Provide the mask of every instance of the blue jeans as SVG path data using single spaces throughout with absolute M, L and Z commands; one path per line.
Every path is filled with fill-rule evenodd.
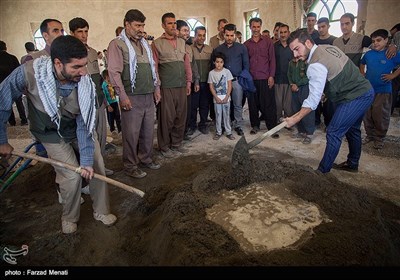
M 237 80 L 232 82 L 232 88 L 231 99 L 233 103 L 234 117 L 233 123 L 233 127 L 234 129 L 239 128 L 241 128 L 243 124 L 243 119 L 242 114 L 243 110 L 243 106 L 242 102 L 243 98 L 243 90 L 238 81 Z
M 338 104 L 332 119 L 328 127 L 326 136 L 327 142 L 324 155 L 319 165 L 318 170 L 325 174 L 330 171 L 339 152 L 343 136 L 345 135 L 348 141 L 349 149 L 349 153 L 347 157 L 347 162 L 350 167 L 358 168 L 359 161 L 361 154 L 362 141 L 361 140 L 361 132 L 360 128 L 363 117 L 366 111 L 371 105 L 374 99 L 374 91 L 372 89 L 355 99 L 349 102 Z

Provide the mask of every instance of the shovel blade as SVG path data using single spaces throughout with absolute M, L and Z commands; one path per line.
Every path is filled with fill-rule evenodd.
M 240 165 L 244 165 L 248 162 L 250 158 L 249 151 L 249 147 L 247 142 L 245 138 L 245 136 L 242 136 L 236 144 L 234 148 L 231 160 L 231 163 L 234 169 Z

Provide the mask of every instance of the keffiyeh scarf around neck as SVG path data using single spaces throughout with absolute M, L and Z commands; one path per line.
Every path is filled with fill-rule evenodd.
M 129 38 L 127 36 L 125 32 L 124 28 L 119 37 L 119 38 L 124 41 L 128 48 L 129 52 L 130 78 L 132 87 L 132 91 L 135 87 L 137 68 L 137 62 L 136 53 Z M 152 52 L 149 45 L 143 37 L 140 42 L 145 49 L 150 63 L 154 85 L 155 86 L 157 86 L 157 77 L 155 68 L 155 64 L 153 58 Z
M 60 131 L 59 133 L 61 116 L 57 94 L 56 81 L 53 72 L 53 64 L 50 57 L 46 56 L 42 56 L 34 60 L 33 65 L 39 96 L 46 112 L 50 117 L 52 122 L 54 122 L 57 126 L 57 131 L 61 137 Z M 95 86 L 89 75 L 82 76 L 78 86 L 78 102 L 81 114 L 89 134 L 93 136 L 93 132 L 95 124 L 95 101 L 96 95 Z

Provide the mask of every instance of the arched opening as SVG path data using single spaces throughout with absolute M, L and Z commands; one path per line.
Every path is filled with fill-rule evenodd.
M 190 36 L 193 37 L 194 37 L 195 33 L 194 31 L 196 27 L 201 26 L 205 26 L 204 23 L 205 21 L 203 17 L 203 19 L 195 18 L 189 18 L 185 20 L 188 23 L 190 31 Z
M 358 6 L 357 0 L 345 0 L 347 1 L 339 0 L 320 0 L 315 2 L 310 8 L 309 12 L 315 12 L 317 15 L 317 19 L 322 18 L 320 17 L 325 17 L 329 18 L 330 26 L 329 33 L 339 38 L 342 34 L 340 26 L 340 17 L 345 13 L 352 13 L 355 17 L 355 26 L 357 26 L 357 22 Z
M 252 34 L 251 33 L 250 27 L 249 23 L 250 19 L 255 18 L 259 18 L 259 11 L 260 10 L 256 9 L 244 13 L 245 25 L 245 38 L 243 41 L 243 42 L 250 38 Z

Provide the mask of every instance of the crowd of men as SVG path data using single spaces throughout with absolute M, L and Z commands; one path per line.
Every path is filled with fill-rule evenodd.
M 21 102 L 23 97 L 27 99 L 26 106 L 21 105 L 21 124 L 27 124 L 27 119 L 23 113 L 27 107 L 31 133 L 49 157 L 80 167 L 80 174 L 55 166 L 56 177 L 62 206 L 62 232 L 68 234 L 76 231 L 80 213 L 82 177 L 90 183 L 85 192 L 90 194 L 93 201 L 93 217 L 107 225 L 113 225 L 117 219 L 110 211 L 107 186 L 105 182 L 93 178 L 94 172 L 110 176 L 114 172 L 104 167 L 107 128 L 106 114 L 121 108 L 118 130 L 122 132 L 123 153 L 122 158 L 125 175 L 138 179 L 148 176 L 145 169 L 158 170 L 161 166 L 153 157 L 153 139 L 156 132 L 158 150 L 166 158 L 176 158 L 187 151 L 182 145 L 198 130 L 206 135 L 220 113 L 216 103 L 229 103 L 224 116 L 228 139 L 235 139 L 230 132 L 230 124 L 239 137 L 244 135 L 243 105 L 248 102 L 251 135 L 260 132 L 262 121 L 269 130 L 284 120 L 288 129 L 293 130 L 293 138 L 301 140 L 303 144 L 311 144 L 315 129 L 320 126 L 322 114 L 326 128 L 327 146 L 316 172 L 325 173 L 334 168 L 357 173 L 362 144 L 374 141 L 374 148 L 381 149 L 388 127 L 387 119 L 396 104 L 399 87 L 400 58 L 398 51 L 400 33 L 399 24 L 391 29 L 393 40 L 389 42 L 388 33 L 377 31 L 371 37 L 353 32 L 354 16 L 348 12 L 339 19 L 343 35 L 337 38 L 329 34 L 329 20 L 310 12 L 307 16 L 307 28 L 291 32 L 289 25 L 279 22 L 275 25 L 271 39 L 268 30 L 263 30 L 261 18 L 252 18 L 249 22 L 251 37 L 244 42 L 235 24 L 223 19 L 218 20 L 218 34 L 210 38 L 209 45 L 205 44 L 207 31 L 203 26 L 197 27 L 192 38 L 187 23 L 177 19 L 173 13 L 165 13 L 160 20 L 164 33 L 149 44 L 147 35 L 144 30 L 146 17 L 140 10 L 132 9 L 125 14 L 123 27 L 117 27 L 115 38 L 109 43 L 103 66 L 105 70 L 101 72 L 98 61 L 98 52 L 88 45 L 89 24 L 84 18 L 74 18 L 69 23 L 70 35 L 63 36 L 64 28 L 59 20 L 46 18 L 39 27 L 47 46 L 41 51 L 35 51 L 30 44 L 26 46 L 27 54 L 21 60 L 21 64 L 8 53 L 4 42 L 0 42 L 0 64 L 10 66 L 0 74 L 0 156 L 10 158 L 13 148 L 8 142 L 5 123 L 9 120 L 11 125 L 16 125 L 11 116 L 13 101 Z M 215 86 L 218 82 L 210 83 L 209 72 L 221 62 L 229 78 L 223 100 L 216 96 Z M 334 165 L 343 137 L 348 139 L 349 155 L 344 163 Z M 379 56 L 389 67 L 374 72 L 367 66 L 367 73 L 359 70 Z M 377 74 L 385 74 L 385 84 L 393 82 L 393 87 L 384 87 L 376 81 Z M 363 119 L 367 126 L 368 138 L 362 141 L 360 127 Z M 370 47 L 379 55 L 362 57 L 365 49 Z M 114 91 L 118 97 L 119 108 L 111 104 Z M 279 139 L 277 132 L 271 137 Z M 157 132 L 153 127 L 157 120 Z

